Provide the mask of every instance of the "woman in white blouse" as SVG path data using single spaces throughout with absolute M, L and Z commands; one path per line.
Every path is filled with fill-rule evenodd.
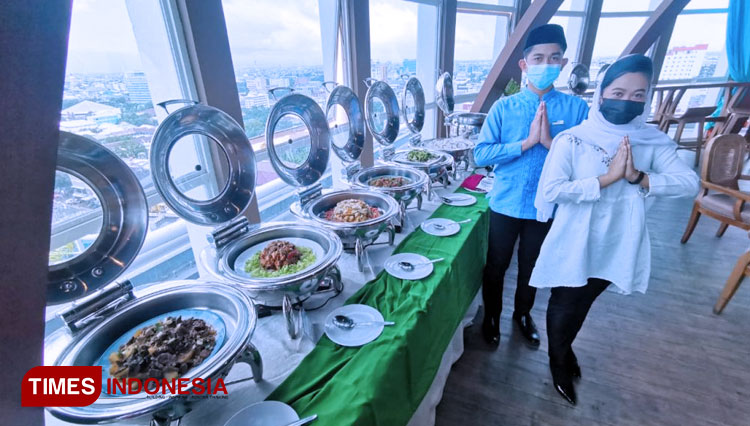
M 657 196 L 682 197 L 694 196 L 698 190 L 699 179 L 693 171 L 678 158 L 675 143 L 664 133 L 645 123 L 649 110 L 646 106 L 653 72 L 651 60 L 644 55 L 632 55 L 620 59 L 609 67 L 595 94 L 588 120 L 556 136 L 544 166 L 535 201 L 539 221 L 546 221 L 555 213 L 553 224 L 544 242 L 529 284 L 538 288 L 551 287 L 547 318 L 550 365 L 555 389 L 574 406 L 577 400 L 572 378 L 580 378 L 581 371 L 571 346 L 594 300 L 611 284 L 620 293 L 645 292 L 650 274 L 650 243 L 645 221 L 647 205 Z

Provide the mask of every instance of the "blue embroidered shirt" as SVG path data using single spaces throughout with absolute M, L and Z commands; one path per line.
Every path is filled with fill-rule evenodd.
M 526 87 L 517 94 L 499 99 L 492 106 L 481 130 L 474 154 L 476 164 L 480 166 L 493 166 L 495 173 L 494 186 L 488 195 L 490 208 L 495 212 L 520 219 L 536 219 L 536 210 L 534 203 L 538 182 L 548 150 L 545 146 L 540 143 L 522 153 L 522 141 L 528 137 L 529 130 L 540 102 L 539 96 Z M 553 90 L 542 96 L 546 104 L 551 136 L 554 138 L 557 134 L 582 122 L 588 114 L 588 106 L 582 99 Z

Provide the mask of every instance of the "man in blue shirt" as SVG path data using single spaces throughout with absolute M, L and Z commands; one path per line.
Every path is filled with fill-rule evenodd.
M 515 95 L 501 98 L 493 104 L 482 128 L 474 153 L 477 166 L 494 166 L 495 177 L 494 186 L 488 195 L 491 214 L 488 257 L 483 279 L 484 319 L 482 327 L 483 337 L 491 344 L 499 344 L 499 320 L 502 307 L 502 293 L 504 276 L 511 260 L 516 241 L 520 239 L 518 250 L 518 274 L 513 319 L 531 346 L 538 347 L 540 343 L 539 334 L 530 315 L 536 292 L 528 283 L 542 244 L 551 224 L 536 221 L 535 196 L 542 168 L 552 140 L 558 133 L 582 122 L 587 116 L 588 106 L 582 99 L 555 91 L 553 84 L 568 61 L 563 56 L 567 46 L 562 28 L 558 25 L 548 24 L 533 29 L 526 40 L 523 59 L 518 62 L 527 77 L 527 86 Z

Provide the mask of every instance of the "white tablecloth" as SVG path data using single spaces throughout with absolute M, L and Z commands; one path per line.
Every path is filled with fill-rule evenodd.
M 182 418 L 181 425 L 187 426 L 222 425 L 236 412 L 249 405 L 263 400 L 288 377 L 301 361 L 314 348 L 315 343 L 323 334 L 323 322 L 328 313 L 342 304 L 382 270 L 384 261 L 398 244 L 440 205 L 435 202 L 429 202 L 425 199 L 421 211 L 410 207 L 405 229 L 397 235 L 393 248 L 386 244 L 369 246 L 365 251 L 368 267 L 362 274 L 358 271 L 356 259 L 352 253 L 344 253 L 338 263 L 343 275 L 344 290 L 322 308 L 306 312 L 311 326 L 312 335 L 292 340 L 287 333 L 284 319 L 280 311 L 271 316 L 259 319 L 252 341 L 262 355 L 264 372 L 263 382 L 256 383 L 251 379 L 252 373 L 248 365 L 240 364 L 233 367 L 226 379 L 228 399 L 201 401 L 197 403 L 194 410 Z M 475 315 L 479 305 L 477 296 L 468 310 L 443 356 L 442 362 L 431 388 L 409 423 L 410 426 L 433 425 L 435 418 L 435 408 L 440 401 L 451 366 L 463 353 L 463 331 Z M 68 425 L 46 413 L 46 425 Z M 314 296 L 314 300 L 305 301 L 305 306 L 316 307 L 321 296 Z M 456 188 L 455 182 L 450 189 L 441 191 L 449 192 Z M 387 241 L 386 236 L 382 235 L 379 241 Z

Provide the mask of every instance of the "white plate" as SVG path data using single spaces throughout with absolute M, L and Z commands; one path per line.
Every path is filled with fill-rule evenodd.
M 444 204 L 459 207 L 464 206 L 469 206 L 475 204 L 477 201 L 476 197 L 468 194 L 456 193 L 452 193 L 454 194 L 443 195 L 439 196 L 441 197 L 440 201 Z M 451 203 L 447 203 L 441 198 L 447 198 L 451 200 Z
M 385 262 L 385 269 L 388 273 L 397 278 L 409 280 L 418 280 L 429 276 L 433 271 L 433 264 L 427 263 L 429 259 L 421 255 L 413 253 L 401 253 L 389 257 Z M 406 261 L 415 265 L 416 265 L 413 270 L 409 271 L 404 270 L 398 263 L 402 261 Z
M 267 279 L 276 279 L 274 278 L 268 278 L 254 277 L 245 271 L 244 267 L 246 262 L 254 256 L 257 252 L 261 251 L 270 244 L 275 241 L 283 240 L 300 247 L 306 247 L 312 249 L 316 259 L 316 261 L 308 267 L 297 273 L 300 273 L 310 269 L 318 265 L 318 260 L 323 258 L 325 252 L 321 246 L 312 240 L 301 238 L 290 237 L 288 238 L 281 238 L 268 240 L 250 247 L 238 255 L 234 263 L 235 272 L 243 276 L 260 280 Z
M 450 236 L 459 232 L 461 228 L 459 224 L 451 219 L 443 218 L 432 218 L 421 223 L 420 228 L 426 233 L 435 236 Z M 442 228 L 435 227 L 440 224 Z
M 384 328 L 384 325 L 359 326 L 349 329 L 342 328 L 334 324 L 333 320 L 336 315 L 344 315 L 350 318 L 355 322 L 376 321 L 384 321 L 382 314 L 371 306 L 359 304 L 342 305 L 328 314 L 325 321 L 325 333 L 332 341 L 342 346 L 353 347 L 361 346 L 374 340 L 381 334 Z
M 225 426 L 284 426 L 299 419 L 298 415 L 293 408 L 288 405 L 278 401 L 263 401 L 258 403 L 251 405 L 233 415 L 225 424 Z

